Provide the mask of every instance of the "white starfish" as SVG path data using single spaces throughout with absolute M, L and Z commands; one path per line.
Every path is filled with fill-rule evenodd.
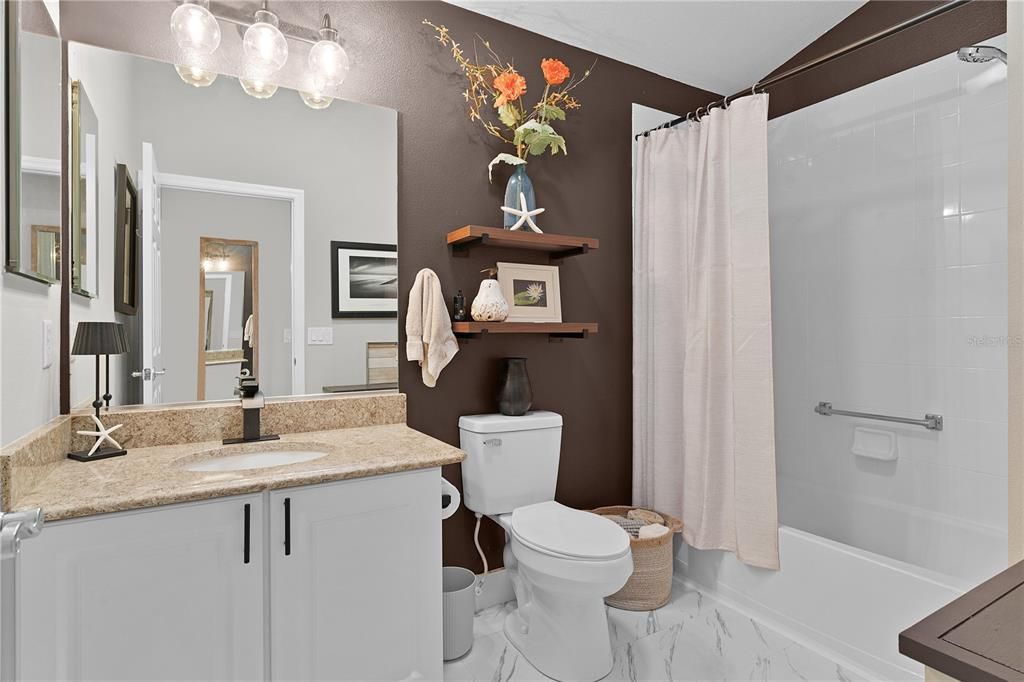
M 78 435 L 89 436 L 95 436 L 97 440 L 90 450 L 87 456 L 92 456 L 100 447 L 107 440 L 118 450 L 122 449 L 119 443 L 110 436 L 110 434 L 120 428 L 123 424 L 118 424 L 108 428 L 94 415 L 90 415 L 91 419 L 97 424 L 98 431 L 77 431 Z
M 531 211 L 528 206 L 524 193 L 520 192 L 519 196 L 520 200 L 520 209 L 505 206 L 501 206 L 501 210 L 512 215 L 519 216 L 517 221 L 509 230 L 518 230 L 525 224 L 536 233 L 543 233 L 533 221 L 532 217 L 544 212 L 545 208 L 537 208 Z

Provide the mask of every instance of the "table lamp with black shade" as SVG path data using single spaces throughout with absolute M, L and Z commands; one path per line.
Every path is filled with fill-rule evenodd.
M 91 449 L 69 453 L 68 457 L 80 461 L 90 461 L 123 455 L 127 453 L 109 434 L 121 426 L 105 427 L 100 419 L 100 407 L 108 406 L 111 398 L 110 389 L 110 355 L 124 354 L 130 349 L 123 324 L 112 322 L 82 321 L 78 323 L 72 350 L 73 355 L 95 355 L 95 399 L 92 404 L 95 414 L 91 416 L 98 428 L 97 432 L 79 431 L 78 435 L 88 435 L 97 437 L 96 442 Z M 101 372 L 100 361 L 102 356 L 106 361 L 106 378 L 105 393 L 101 395 L 100 388 Z M 114 447 L 100 447 L 108 440 Z

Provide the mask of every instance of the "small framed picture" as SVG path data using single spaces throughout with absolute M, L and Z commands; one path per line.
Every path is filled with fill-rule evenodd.
M 397 245 L 331 241 L 332 275 L 332 318 L 395 318 L 398 314 L 398 282 Z
M 138 204 L 137 191 L 125 164 L 117 164 L 115 168 L 115 240 L 114 269 L 114 308 L 116 312 L 128 315 L 136 315 L 138 310 L 137 296 L 139 292 L 138 279 Z
M 562 322 L 560 298 L 559 267 L 553 266 L 497 262 L 499 287 L 509 306 L 508 321 L 525 322 Z

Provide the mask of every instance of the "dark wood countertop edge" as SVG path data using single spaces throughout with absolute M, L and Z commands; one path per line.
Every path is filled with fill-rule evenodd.
M 900 633 L 899 638 L 899 652 L 957 680 L 973 682 L 992 682 L 1024 680 L 1023 673 L 942 639 L 949 632 L 1024 583 L 1024 560 L 1000 573 Z M 1024 640 L 1024 632 L 1012 633 Z

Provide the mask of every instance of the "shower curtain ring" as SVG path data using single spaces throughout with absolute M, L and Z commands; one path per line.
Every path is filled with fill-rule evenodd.
M 756 95 L 756 89 L 759 84 L 760 83 L 756 83 L 752 86 L 751 91 L 751 96 Z

